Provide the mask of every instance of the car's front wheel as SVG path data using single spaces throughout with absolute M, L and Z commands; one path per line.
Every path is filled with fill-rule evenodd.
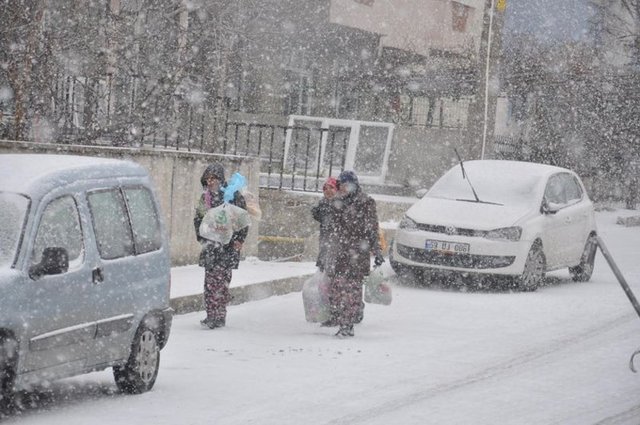
M 160 360 L 160 347 L 157 332 L 143 322 L 138 329 L 134 338 L 129 358 L 125 365 L 121 366 L 114 366 L 113 370 L 116 383 L 119 389 L 125 393 L 134 394 L 142 393 L 150 390 L 154 385 L 158 372 Z
M 535 242 L 528 253 L 524 268 L 522 275 L 518 279 L 518 289 L 525 292 L 531 292 L 536 290 L 542 283 L 545 277 L 546 259 L 542 247 L 539 242 Z
M 586 242 L 579 266 L 569 267 L 569 271 L 574 282 L 588 282 L 592 276 L 597 248 L 597 240 L 595 235 L 590 235 Z

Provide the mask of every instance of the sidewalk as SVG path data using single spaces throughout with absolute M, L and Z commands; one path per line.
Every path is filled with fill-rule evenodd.
M 285 262 L 261 261 L 254 257 L 250 257 L 240 262 L 239 269 L 234 270 L 230 288 L 232 298 L 231 305 L 235 305 L 250 301 L 262 299 L 275 295 L 280 295 L 301 290 L 304 281 L 316 271 L 315 262 Z M 204 269 L 196 265 L 171 268 L 171 307 L 175 310 L 175 314 L 183 314 L 191 312 L 204 310 L 203 299 Z

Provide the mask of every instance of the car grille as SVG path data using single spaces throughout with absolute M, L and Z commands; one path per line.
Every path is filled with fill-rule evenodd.
M 398 244 L 397 249 L 398 253 L 403 257 L 412 261 L 422 263 L 433 265 L 473 269 L 481 269 L 500 268 L 510 266 L 515 260 L 515 256 L 496 256 L 463 254 L 448 254 L 437 252 L 429 252 L 424 249 L 416 248 Z
M 458 228 L 449 226 L 428 224 L 416 223 L 417 229 L 430 232 L 437 233 L 441 233 L 451 235 L 455 235 L 475 237 L 483 237 L 487 231 L 462 228 Z

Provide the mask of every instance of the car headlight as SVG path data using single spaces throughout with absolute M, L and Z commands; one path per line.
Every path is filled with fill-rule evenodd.
M 417 228 L 417 223 L 413 220 L 406 216 L 404 216 L 399 225 L 399 229 L 416 230 Z
M 489 231 L 483 236 L 488 239 L 496 240 L 500 240 L 519 241 L 522 233 L 522 228 L 518 226 L 510 227 L 496 229 Z

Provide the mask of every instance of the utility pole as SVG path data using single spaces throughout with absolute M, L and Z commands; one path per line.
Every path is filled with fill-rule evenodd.
M 472 158 L 484 159 L 491 156 L 493 149 L 493 134 L 495 123 L 495 116 L 497 97 L 497 73 L 502 41 L 502 30 L 506 5 L 506 0 L 485 0 L 481 38 L 478 59 L 478 74 L 477 89 L 475 99 L 470 108 L 470 117 L 467 138 L 468 155 Z

